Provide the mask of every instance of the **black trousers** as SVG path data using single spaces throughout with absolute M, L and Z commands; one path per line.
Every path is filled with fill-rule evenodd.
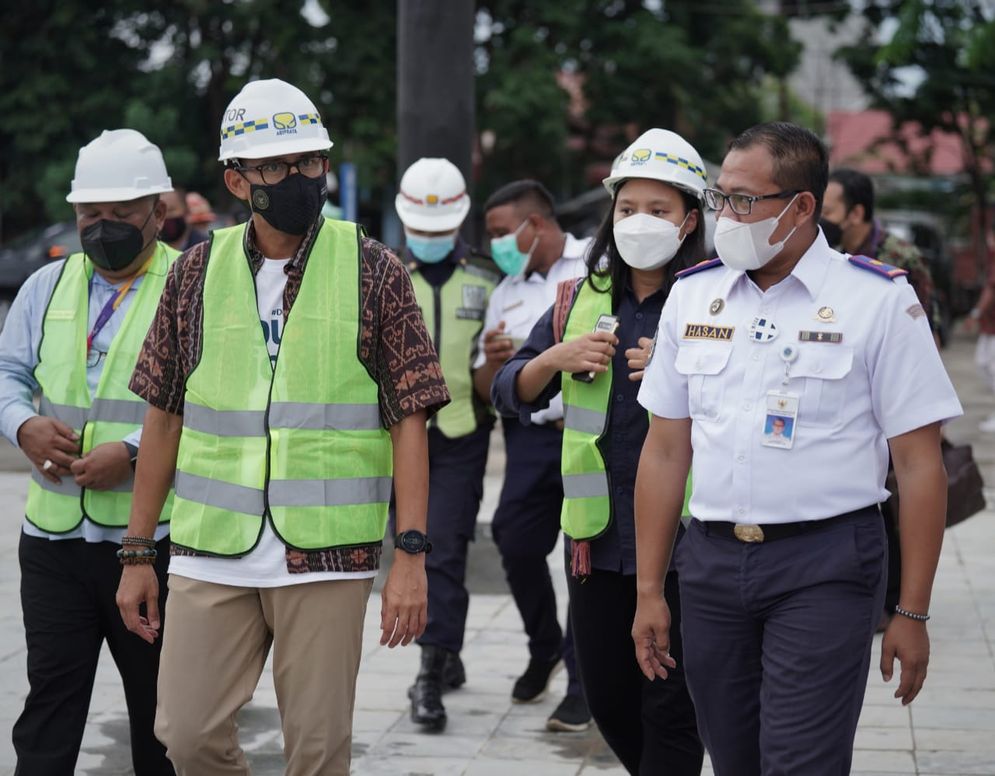
M 22 534 L 20 541 L 21 597 L 27 645 L 27 669 L 30 688 L 23 711 L 13 727 L 12 738 L 17 757 L 16 776 L 73 776 L 86 722 L 101 646 L 105 639 L 123 680 L 130 725 L 133 765 L 136 776 L 171 776 L 175 773 L 153 731 L 161 635 L 153 646 L 126 630 L 114 601 L 122 569 L 115 553 L 119 546 L 111 542 L 89 543 L 79 539 L 53 541 Z M 169 546 L 168 538 L 158 543 L 157 573 L 160 589 L 160 615 L 164 614 Z
M 560 466 L 562 432 L 551 425 L 523 425 L 514 419 L 504 418 L 503 423 L 507 458 L 504 482 L 492 523 L 492 534 L 501 556 L 508 583 L 528 636 L 530 657 L 545 661 L 562 654 L 568 674 L 568 694 L 579 691 L 569 625 L 565 632 L 558 623 L 556 597 L 547 560 L 559 537 L 563 493 Z
M 436 429 L 428 430 L 429 469 L 428 535 L 432 544 L 432 552 L 424 556 L 428 583 L 428 620 L 426 630 L 418 641 L 420 645 L 441 647 L 458 654 L 463 646 L 469 596 L 465 585 L 468 545 L 474 539 L 476 522 L 482 495 L 491 429 L 489 425 L 464 437 L 449 439 Z
M 672 616 L 670 652 L 677 662 L 677 669 L 669 672 L 667 680 L 647 680 L 636 663 L 631 631 L 636 603 L 636 576 L 596 570 L 582 582 L 571 575 L 568 562 L 567 567 L 571 619 L 580 679 L 593 717 L 606 741 L 630 774 L 645 776 L 698 776 L 702 768 L 704 749 L 697 732 L 695 712 L 684 677 L 680 597 L 676 571 L 666 576 L 665 594 Z

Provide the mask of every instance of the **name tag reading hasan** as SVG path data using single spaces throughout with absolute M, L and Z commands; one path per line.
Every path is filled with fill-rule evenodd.
M 736 327 L 726 326 L 718 326 L 706 324 L 687 323 L 683 335 L 683 339 L 700 339 L 726 341 L 731 341 Z

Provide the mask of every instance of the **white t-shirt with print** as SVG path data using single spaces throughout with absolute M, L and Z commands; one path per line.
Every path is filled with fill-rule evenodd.
M 376 576 L 376 571 L 346 572 L 329 571 L 323 572 L 291 573 L 287 571 L 286 548 L 275 532 L 267 519 L 259 542 L 255 548 L 241 558 L 225 558 L 177 555 L 170 558 L 169 573 L 211 583 L 249 587 L 277 587 L 301 583 L 354 578 L 368 578 Z M 284 327 L 283 296 L 287 278 L 285 268 L 291 259 L 279 260 L 265 259 L 256 276 L 256 291 L 259 315 L 271 360 L 275 365 Z

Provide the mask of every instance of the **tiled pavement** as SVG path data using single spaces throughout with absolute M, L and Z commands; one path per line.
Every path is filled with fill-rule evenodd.
M 512 706 L 509 695 L 512 682 L 525 666 L 526 651 L 518 614 L 501 581 L 487 525 L 496 500 L 503 457 L 497 444 L 492 457 L 479 539 L 471 556 L 472 595 L 464 654 L 469 684 L 445 697 L 451 721 L 444 735 L 421 735 L 407 719 L 405 691 L 416 670 L 417 652 L 414 648 L 389 650 L 376 644 L 379 599 L 370 600 L 355 719 L 353 773 L 365 775 L 572 776 L 579 774 L 624 774 L 596 732 L 584 734 L 549 734 L 543 724 L 562 694 L 566 680 L 562 673 L 555 679 L 552 693 L 539 705 Z M 856 746 L 854 773 L 889 775 L 995 776 L 995 513 L 986 512 L 947 532 L 933 602 L 932 657 L 925 691 L 910 708 L 903 708 L 891 696 L 896 680 L 886 686 L 874 668 L 880 652 L 876 645 Z M 0 774 L 12 774 L 14 759 L 8 734 L 26 693 L 23 632 L 20 621 L 16 543 L 26 481 L 23 473 L 0 474 L 0 498 L 7 527 L 0 535 Z M 78 773 L 106 776 L 130 773 L 123 699 L 113 666 L 105 652 L 98 675 Z M 984 437 L 975 429 L 979 419 L 995 409 L 995 402 L 974 374 L 970 340 L 959 340 L 944 354 L 968 415 L 948 428 L 951 439 L 973 442 L 988 482 L 995 484 L 995 436 Z M 266 672 L 254 699 L 241 715 L 242 741 L 257 775 L 282 774 L 281 739 L 271 676 Z M 552 564 L 562 603 L 566 603 L 559 553 L 552 554 Z M 9 453 L 0 453 L 0 462 L 11 459 Z

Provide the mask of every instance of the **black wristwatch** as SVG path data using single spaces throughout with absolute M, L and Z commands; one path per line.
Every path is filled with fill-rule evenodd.
M 139 448 L 133 444 L 125 441 L 124 444 L 128 452 L 130 459 L 131 466 L 134 471 L 137 463 L 138 452 Z
M 396 534 L 394 540 L 394 547 L 410 554 L 427 553 L 431 552 L 432 546 L 425 534 L 417 530 L 408 530 Z

